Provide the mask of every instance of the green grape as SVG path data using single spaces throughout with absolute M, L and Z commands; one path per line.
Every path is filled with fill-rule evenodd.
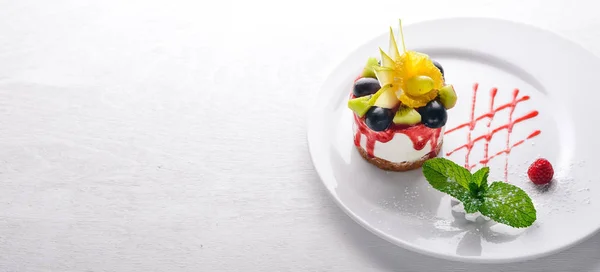
M 427 76 L 416 76 L 407 80 L 406 87 L 407 85 L 407 89 L 406 91 L 409 95 L 414 96 L 419 96 L 425 94 L 429 92 L 433 89 L 434 85 L 434 83 L 433 79 Z

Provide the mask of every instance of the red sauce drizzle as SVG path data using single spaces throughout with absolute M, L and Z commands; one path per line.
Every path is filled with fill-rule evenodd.
M 490 101 L 489 112 L 485 113 L 478 117 L 475 117 L 475 107 L 478 88 L 478 84 L 476 82 L 473 87 L 473 93 L 470 118 L 469 122 L 464 123 L 446 131 L 447 134 L 465 127 L 469 127 L 466 144 L 460 146 L 446 154 L 448 156 L 459 150 L 463 149 L 467 150 L 465 157 L 465 167 L 471 171 L 477 164 L 469 164 L 469 158 L 474 145 L 480 141 L 485 141 L 484 148 L 484 158 L 478 162 L 485 166 L 494 158 L 502 154 L 506 154 L 505 163 L 505 179 L 508 178 L 508 156 L 513 148 L 522 144 L 527 140 L 537 136 L 542 132 L 539 130 L 535 130 L 525 139 L 511 145 L 510 138 L 514 125 L 537 116 L 539 111 L 534 110 L 523 116 L 518 118 L 514 118 L 513 114 L 516 107 L 519 103 L 529 100 L 530 96 L 524 96 L 518 99 L 519 89 L 513 90 L 513 98 L 510 102 L 494 108 L 494 104 L 497 93 L 497 87 L 490 90 Z M 507 130 L 506 145 L 504 149 L 489 157 L 489 143 L 498 131 Z M 492 130 L 491 124 L 496 113 L 507 108 L 510 109 L 509 115 L 509 119 L 507 123 Z M 485 134 L 472 139 L 472 133 L 478 121 L 488 117 L 487 127 L 489 131 Z
M 360 147 L 360 142 L 363 135 L 366 137 L 366 152 L 370 157 L 374 157 L 374 149 L 376 141 L 384 143 L 388 142 L 394 138 L 395 134 L 400 133 L 405 135 L 412 141 L 414 150 L 421 150 L 429 143 L 430 143 L 432 151 L 428 154 L 430 158 L 436 156 L 435 152 L 441 132 L 441 128 L 433 129 L 420 124 L 410 126 L 406 125 L 399 125 L 393 124 L 387 129 L 383 131 L 374 131 L 366 125 L 364 117 L 360 118 L 357 114 L 353 114 L 358 128 L 354 138 L 354 144 Z M 361 78 L 360 75 L 355 81 Z M 355 98 L 352 94 L 350 98 Z

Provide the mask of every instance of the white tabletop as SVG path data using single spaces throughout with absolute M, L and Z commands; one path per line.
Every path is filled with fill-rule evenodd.
M 562 271 L 600 271 L 600 235 L 559 254 L 526 263 L 498 265 L 473 265 L 430 258 L 394 246 L 376 237 L 352 221 L 330 199 L 312 167 L 305 138 L 307 94 L 319 88 L 329 72 L 358 45 L 382 33 L 402 16 L 405 24 L 442 17 L 481 16 L 512 19 L 552 30 L 600 54 L 600 18 L 594 1 L 549 0 L 375 1 L 244 1 L 224 0 L 216 1 L 118 0 L 90 1 L 0 0 L 0 271 L 424 271 Z

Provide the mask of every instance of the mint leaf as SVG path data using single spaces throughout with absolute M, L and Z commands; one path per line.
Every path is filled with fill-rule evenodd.
M 487 166 L 480 169 L 473 174 L 472 177 L 471 181 L 469 185 L 473 184 L 476 185 L 477 189 L 471 189 L 471 191 L 478 194 L 480 192 L 484 192 L 487 188 L 488 186 L 487 181 L 489 174 L 489 166 L 488 168 Z
M 479 192 L 485 192 L 487 190 L 488 186 L 487 179 L 485 180 L 480 184 L 479 188 Z
M 448 159 L 442 158 L 433 158 L 426 161 L 423 165 L 423 173 L 428 181 L 431 183 L 441 183 L 453 182 L 457 183 L 463 187 L 468 190 L 469 188 L 468 183 L 471 181 L 472 177 L 471 173 L 465 168 L 459 165 Z M 433 184 L 431 185 L 437 189 L 435 185 Z
M 468 184 L 469 190 L 473 195 L 477 195 L 478 194 L 480 190 L 479 186 L 475 183 L 473 182 L 471 182 Z
M 493 182 L 483 194 L 483 202 L 479 208 L 479 211 L 484 215 L 499 223 L 505 224 L 517 228 L 521 228 L 531 226 L 536 219 L 536 210 L 530 198 L 525 191 L 513 185 L 502 182 Z
M 487 183 L 487 179 L 489 174 L 489 166 L 488 168 L 487 166 L 480 169 L 473 174 L 472 177 L 471 181 L 478 185 L 481 189 L 481 185 L 485 183 Z
M 442 158 L 433 158 L 425 162 L 422 167 L 423 174 L 433 188 L 450 195 L 462 202 L 467 213 L 472 213 L 477 212 L 479 207 L 481 204 L 481 200 L 477 199 L 474 194 L 472 194 L 468 187 L 468 184 L 471 179 L 471 175 L 469 171 L 449 160 Z
M 441 158 L 433 158 L 425 162 L 422 166 L 424 175 L 432 187 L 440 191 L 448 194 L 454 197 L 463 203 L 465 211 L 469 213 L 479 212 L 495 221 L 512 227 L 519 228 L 531 226 L 536 219 L 536 210 L 530 198 L 525 191 L 513 185 L 502 182 L 495 182 L 488 186 L 489 167 L 484 167 L 472 174 L 465 168 L 447 159 Z
M 469 192 L 469 194 L 467 195 L 463 195 L 463 199 L 459 198 L 455 196 L 458 200 L 462 202 L 466 213 L 473 213 L 478 212 L 482 204 L 482 201 Z

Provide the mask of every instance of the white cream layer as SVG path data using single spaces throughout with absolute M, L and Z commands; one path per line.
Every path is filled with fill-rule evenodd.
M 424 148 L 420 150 L 416 150 L 411 139 L 406 135 L 402 133 L 395 133 L 394 137 L 389 141 L 385 143 L 377 141 L 375 142 L 374 151 L 374 156 L 395 163 L 410 162 L 418 160 L 432 151 L 432 147 L 430 143 L 427 143 Z M 360 141 L 360 146 L 366 151 L 367 136 L 362 133 Z M 446 127 L 442 127 L 438 143 L 442 142 L 443 135 Z M 353 121 L 353 135 L 356 135 L 358 128 L 357 124 Z

